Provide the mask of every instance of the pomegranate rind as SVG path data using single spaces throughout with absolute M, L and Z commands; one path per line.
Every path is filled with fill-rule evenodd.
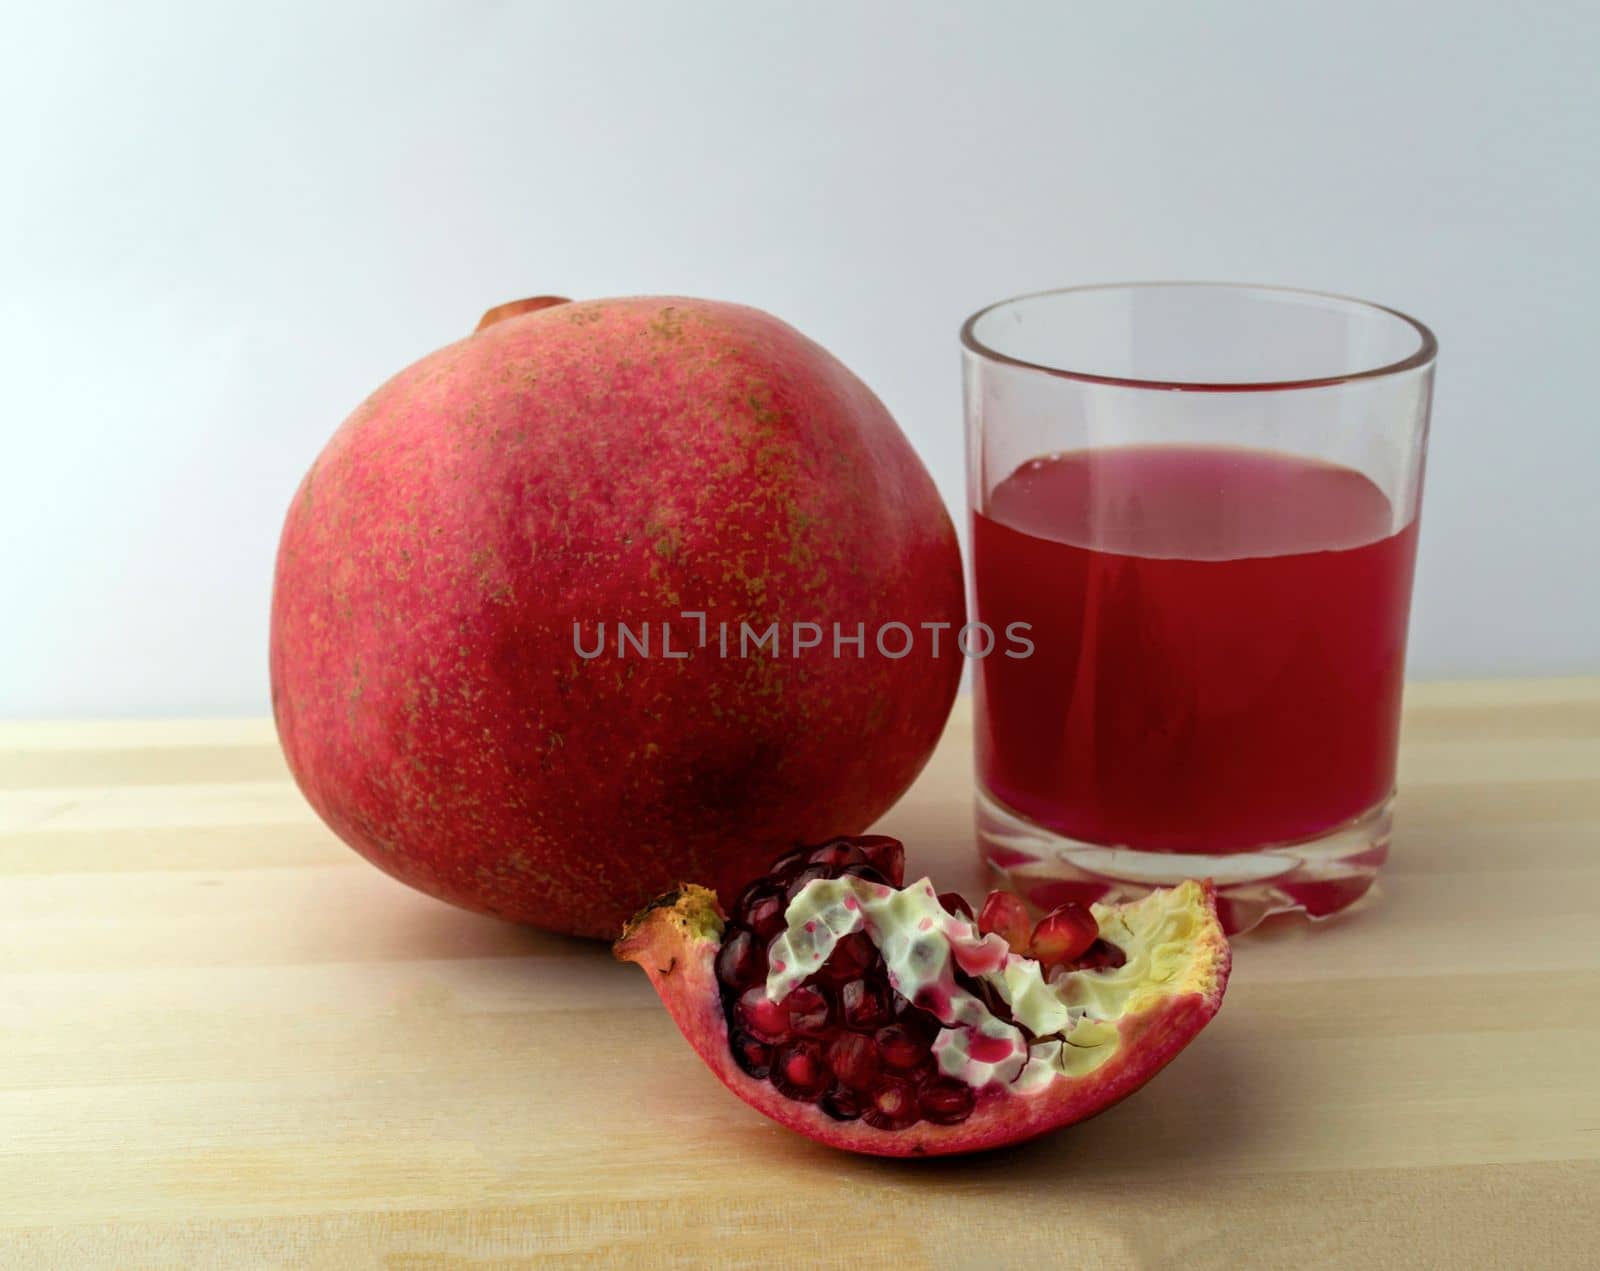
M 618 958 L 641 966 L 684 1037 L 723 1084 L 762 1114 L 821 1143 L 859 1153 L 897 1157 L 952 1155 L 981 1151 L 1020 1142 L 1084 1120 L 1109 1108 L 1144 1085 L 1199 1033 L 1220 1007 L 1231 967 L 1231 951 L 1218 916 L 1212 884 L 1187 882 L 1122 905 L 1092 907 L 1103 936 L 1125 948 L 1131 963 L 1142 958 L 1148 970 L 1136 984 L 1117 989 L 1125 1012 L 1106 1023 L 1116 1029 L 1117 1043 L 1108 1056 L 1082 1075 L 1059 1074 L 1040 1089 L 1020 1094 L 1000 1084 L 979 1089 L 973 1115 L 958 1125 L 939 1125 L 924 1121 L 899 1131 L 879 1130 L 861 1121 L 837 1122 L 814 1105 L 785 1098 L 772 1084 L 751 1078 L 734 1064 L 714 963 L 725 920 L 712 890 L 688 884 L 658 899 L 631 920 L 613 950 Z M 1142 950 L 1137 942 L 1159 931 L 1163 944 Z M 1082 980 L 1086 997 L 1094 998 L 1094 979 Z M 1074 976 L 1096 977 L 1100 972 L 1079 971 Z

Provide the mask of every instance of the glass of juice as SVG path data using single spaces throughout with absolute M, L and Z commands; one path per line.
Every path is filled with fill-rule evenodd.
M 1405 650 L 1436 345 L 1427 327 L 1397 311 L 1344 297 L 1260 286 L 1150 283 L 1071 288 L 1010 299 L 981 310 L 963 325 L 973 617 L 996 633 L 994 653 L 974 663 L 978 838 L 987 861 L 1036 905 L 1121 899 L 1193 876 L 1215 880 L 1226 925 L 1242 931 L 1277 910 L 1327 917 L 1367 892 L 1389 849 Z

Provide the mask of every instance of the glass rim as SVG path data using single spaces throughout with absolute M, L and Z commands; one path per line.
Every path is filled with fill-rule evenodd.
M 1266 284 L 1205 281 L 1154 281 L 1085 284 L 1047 289 L 1012 296 L 987 305 L 971 314 L 960 327 L 960 340 L 966 351 L 991 361 L 1060 378 L 1094 384 L 1167 391 L 1212 392 L 1280 391 L 1319 388 L 1395 375 L 1429 366 L 1437 358 L 1437 341 L 1429 326 L 1399 310 L 1352 296 L 1310 289 Z M 974 332 L 981 319 L 1010 305 L 1046 297 L 1098 291 L 1127 291 L 1156 288 L 1210 288 L 1241 292 L 1263 292 L 1323 300 L 1391 316 L 1408 325 L 1419 338 L 1418 349 L 1403 359 L 1372 368 L 1333 375 L 1285 380 L 1195 381 L 1106 375 L 1017 358 L 984 344 Z

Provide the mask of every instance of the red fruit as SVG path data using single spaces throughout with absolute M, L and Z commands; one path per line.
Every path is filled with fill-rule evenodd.
M 465 907 L 576 934 L 608 936 L 654 895 L 697 872 L 728 900 L 785 845 L 866 828 L 910 785 L 943 729 L 963 660 L 915 624 L 964 622 L 961 564 L 953 527 L 933 483 L 880 401 L 837 360 L 785 324 L 750 308 L 691 299 L 636 298 L 539 305 L 515 303 L 479 332 L 402 370 L 358 408 L 319 456 L 288 509 L 275 569 L 270 658 L 274 713 L 287 762 L 312 806 L 344 841 L 402 881 Z M 874 634 L 891 622 L 911 624 L 919 636 L 903 659 L 880 656 Z M 864 629 L 865 656 L 837 655 L 831 623 L 847 638 Z M 795 654 L 800 621 L 823 625 L 823 643 Z M 784 647 L 740 647 L 742 630 L 763 639 L 773 623 Z
M 859 1118 L 862 1112 L 862 1102 L 858 1093 L 842 1085 L 837 1085 L 819 1101 L 819 1107 L 831 1119 L 839 1121 L 850 1121 Z
M 975 915 L 970 905 L 961 894 L 952 892 L 938 894 L 938 900 L 940 904 L 949 914 L 961 916 L 975 921 Z
M 895 1017 L 894 1022 L 901 1031 L 907 1034 L 924 1048 L 930 1048 L 940 1028 L 939 1021 L 926 1011 L 918 1008 L 910 1001 L 897 992 L 891 992 L 892 1006 Z
M 787 1002 L 774 1002 L 769 999 L 763 985 L 746 990 L 735 1003 L 735 1015 L 742 1028 L 757 1039 L 770 1044 L 780 1043 L 788 1039 L 791 1030 Z
M 717 956 L 716 971 L 719 980 L 729 989 L 740 990 L 764 981 L 768 972 L 764 946 L 748 931 L 739 931 L 723 942 Z
M 994 891 L 989 893 L 978 918 L 979 930 L 985 934 L 999 934 L 1016 954 L 1027 953 L 1031 938 L 1031 926 L 1024 903 L 1016 896 L 1006 892 Z
M 870 1102 L 864 1112 L 864 1118 L 870 1126 L 883 1131 L 897 1131 L 910 1127 L 919 1119 L 919 1112 L 915 1088 L 910 1082 L 899 1078 L 886 1078 L 871 1092 Z
M 931 1061 L 931 1038 L 920 1037 L 905 1025 L 896 1023 L 886 1026 L 877 1033 L 875 1040 L 883 1064 L 888 1068 L 903 1071 L 915 1070 Z
M 859 864 L 870 864 L 865 854 L 852 838 L 840 838 L 811 850 L 804 858 L 808 864 L 838 868 Z
M 787 901 L 782 889 L 760 883 L 748 887 L 742 895 L 735 913 L 737 920 L 762 940 L 768 940 L 782 930 L 784 920 L 783 916 Z
M 832 1075 L 824 1056 L 821 1044 L 812 1040 L 800 1039 L 790 1043 L 777 1053 L 773 1061 L 771 1077 L 774 1086 L 790 1100 L 810 1101 L 820 1096 L 832 1084 Z
M 1113 969 L 1122 967 L 1126 962 L 1126 955 L 1120 947 L 1103 940 L 1096 940 L 1084 955 L 1074 961 L 1071 965 L 1074 969 Z
M 801 847 L 793 850 L 778 858 L 767 871 L 766 883 L 784 883 L 808 863 L 812 852 L 817 849 Z
M 901 841 L 888 836 L 867 835 L 858 837 L 854 840 L 865 856 L 867 863 L 878 871 L 890 885 L 899 888 L 904 884 L 904 850 Z
M 1044 965 L 1053 967 L 1074 961 L 1084 955 L 1099 937 L 1099 926 L 1091 913 L 1080 905 L 1070 902 L 1056 908 L 1039 921 L 1034 931 L 1031 944 L 1031 955 Z
M 733 1030 L 730 1034 L 730 1049 L 736 1062 L 745 1073 L 759 1081 L 769 1075 L 772 1056 L 771 1046 L 740 1030 Z
M 825 866 L 806 858 L 799 869 L 827 869 L 832 889 L 806 901 L 771 947 L 772 978 L 741 990 L 717 965 L 746 966 L 749 929 L 724 919 L 710 890 L 687 885 L 637 916 L 615 948 L 618 956 L 642 965 L 684 1035 L 721 1080 L 753 1107 L 794 1130 L 843 1149 L 894 1156 L 964 1153 L 1017 1142 L 1096 1114 L 1141 1086 L 1194 1037 L 1219 1007 L 1231 961 L 1210 884 L 1187 883 L 1111 909 L 1107 927 L 1121 944 L 1096 937 L 1076 958 L 1053 968 L 1034 963 L 1042 983 L 1014 1021 L 995 972 L 982 966 L 984 942 L 933 907 L 934 892 L 922 882 L 894 897 L 845 881 L 848 854 L 833 849 Z M 810 975 L 780 966 L 786 955 L 802 965 L 826 954 L 840 908 L 818 936 L 812 915 L 854 900 L 856 928 L 874 951 L 871 964 L 836 988 L 823 969 Z M 1079 919 L 1071 912 L 1041 922 L 1039 937 L 1046 952 L 1063 950 Z M 881 947 L 904 952 L 895 966 L 914 999 L 890 989 Z M 991 897 L 985 908 L 993 929 L 1017 932 L 1010 907 Z M 972 1003 L 973 995 L 989 1009 L 981 1032 L 970 1027 Z M 1121 976 L 1090 987 L 1075 976 Z M 777 1004 L 767 997 L 768 984 L 787 995 Z M 1010 963 L 1006 983 L 1027 970 Z M 966 959 L 965 969 L 954 969 L 958 947 Z M 741 952 L 719 957 L 731 943 Z
M 827 1052 L 829 1066 L 840 1082 L 854 1089 L 869 1089 L 875 1084 L 881 1069 L 879 1058 L 872 1039 L 857 1033 L 845 1033 L 834 1039 Z
M 890 1008 L 886 1000 L 889 990 L 874 983 L 862 980 L 854 980 L 843 985 L 840 991 L 841 1013 L 844 1026 L 852 1030 L 872 1032 L 890 1021 Z
M 975 1105 L 974 1088 L 961 1081 L 940 1077 L 925 1080 L 918 1090 L 918 1105 L 923 1116 L 936 1124 L 945 1125 L 959 1124 L 970 1116 Z
M 792 902 L 807 885 L 814 880 L 837 877 L 841 870 L 820 865 L 809 865 L 795 873 L 788 883 L 785 892 L 786 900 Z
M 834 1030 L 836 1018 L 832 1000 L 826 988 L 820 985 L 803 985 L 792 992 L 784 999 L 783 1005 L 787 1011 L 791 1031 L 802 1036 L 823 1037 L 830 1035 Z
M 845 983 L 858 977 L 878 960 L 877 950 L 863 933 L 857 932 L 847 936 L 840 940 L 819 974 L 831 983 Z

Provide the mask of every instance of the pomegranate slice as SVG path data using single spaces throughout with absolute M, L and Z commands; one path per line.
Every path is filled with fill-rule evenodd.
M 903 853 L 899 843 L 875 835 L 790 852 L 745 890 L 729 920 L 709 889 L 688 884 L 661 898 L 630 921 L 614 952 L 645 970 L 683 1034 L 720 1080 L 753 1107 L 792 1129 L 835 1147 L 887 1156 L 938 1155 L 978 1151 L 1024 1140 L 1094 1115 L 1136 1090 L 1185 1046 L 1216 1013 L 1226 985 L 1231 957 L 1210 883 L 1187 882 L 1120 906 L 1062 906 L 1033 929 L 1019 900 L 992 893 L 977 921 L 925 879 L 902 888 Z

